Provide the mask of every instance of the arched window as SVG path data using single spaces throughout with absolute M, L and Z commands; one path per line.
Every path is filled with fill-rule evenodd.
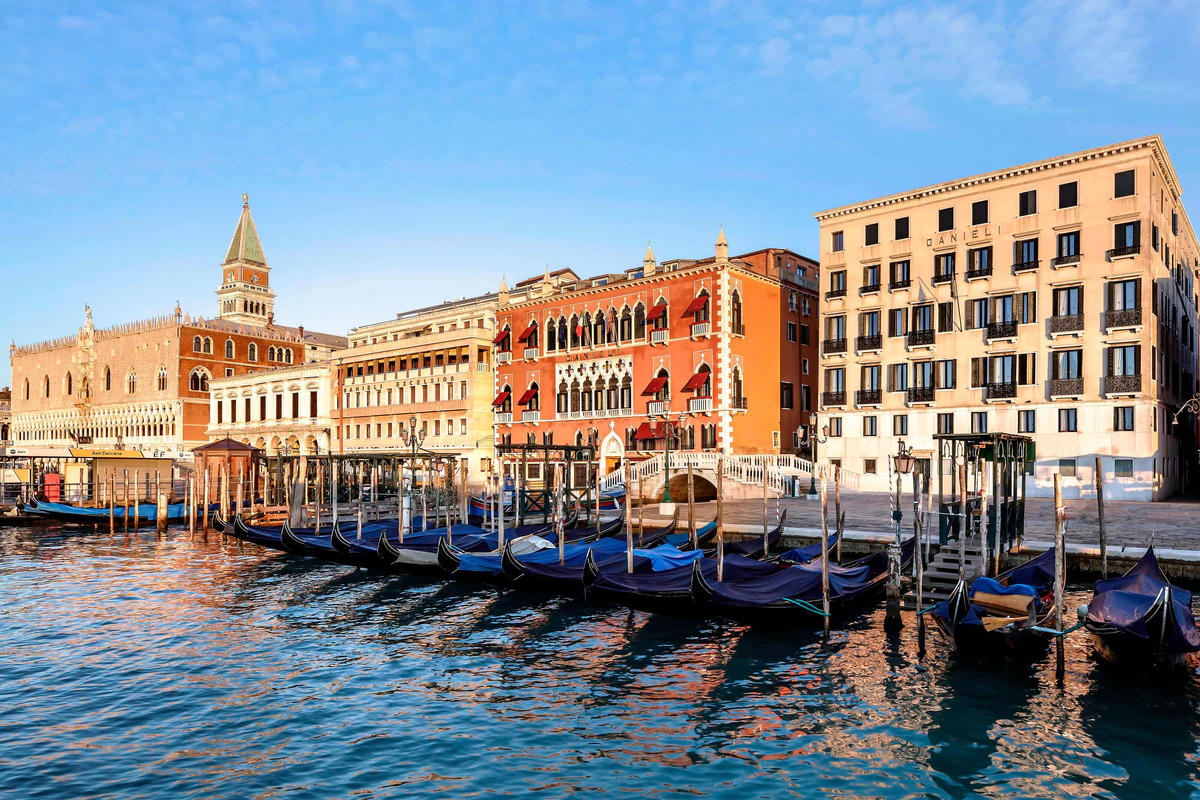
M 28 378 L 25 378 L 23 385 L 23 397 L 27 402 L 30 398 L 30 384 Z
M 581 346 L 587 346 L 593 341 L 591 327 L 591 317 L 589 312 L 585 312 L 580 321 L 580 325 L 579 329 L 580 335 L 580 342 Z
M 568 388 L 565 380 L 560 382 L 556 396 L 556 411 L 559 415 L 568 413 Z
M 43 395 L 46 399 L 50 397 L 50 381 L 48 376 L 44 376 L 43 383 Z
M 706 289 L 702 289 L 693 302 L 693 306 L 703 299 L 703 304 L 693 312 L 693 318 L 695 323 L 702 323 L 710 320 L 711 303 L 708 291 Z
M 737 334 L 744 334 L 742 303 L 739 290 L 734 290 L 730 297 L 730 322 L 732 333 Z
M 707 364 L 701 364 L 696 373 L 688 382 L 686 387 L 696 393 L 695 397 L 704 398 L 708 398 L 712 397 L 712 392 L 711 369 Z
M 504 395 L 504 399 L 498 409 L 502 413 L 512 413 L 512 397 L 510 385 L 506 384 L 502 388 L 502 394 Z
M 545 349 L 549 352 L 557 350 L 557 330 L 555 320 L 552 318 L 546 321 Z
M 612 344 L 616 342 L 618 330 L 617 314 L 615 308 L 610 307 L 608 314 L 608 321 L 606 335 L 606 339 L 607 343 Z
M 568 338 L 568 324 L 565 317 L 560 317 L 558 324 L 558 349 L 563 350 L 567 348 Z
M 580 398 L 581 410 L 586 413 L 592 411 L 593 404 L 592 383 L 590 379 L 585 379 L 582 385 Z
M 529 386 L 528 392 L 531 392 L 527 405 L 527 410 L 534 411 L 540 410 L 540 397 L 539 384 L 536 382 L 532 382 Z
M 743 394 L 742 377 L 740 368 L 734 368 L 730 383 L 730 390 L 732 399 L 733 409 L 745 408 Z
M 206 354 L 213 354 L 213 340 L 209 337 L 205 337 L 204 342 L 203 352 Z
M 598 311 L 593 321 L 592 334 L 592 342 L 597 345 L 603 345 L 606 339 L 605 332 L 605 316 L 603 311 Z
M 626 375 L 622 379 L 619 398 L 621 410 L 628 411 L 632 409 L 632 379 L 630 375 Z
M 581 339 L 580 335 L 582 331 L 578 315 L 572 315 L 570 322 L 569 339 L 571 347 L 579 347 L 581 343 Z
M 235 350 L 234 342 L 230 339 L 225 342 L 225 358 L 231 360 L 234 358 Z
M 283 350 L 284 358 L 284 362 L 288 364 L 293 363 L 293 357 L 292 350 L 289 348 Z
M 165 391 L 167 388 L 168 375 L 165 366 L 160 366 L 156 378 L 156 388 L 160 391 Z
M 209 375 L 207 371 L 202 368 L 197 367 L 190 372 L 189 381 L 189 390 L 199 392 L 209 392 Z
M 104 390 L 107 392 L 112 390 L 112 383 L 111 372 L 110 368 L 106 366 L 104 371 L 103 382 Z
M 632 450 L 636 449 L 636 428 L 627 428 L 625 431 L 625 446 L 626 450 Z
M 132 394 L 136 392 L 137 385 L 136 372 L 132 370 L 127 374 L 126 385 L 126 389 L 127 393 Z
M 620 341 L 625 342 L 630 341 L 633 336 L 633 317 L 630 309 L 627 305 L 622 311 L 619 327 L 619 335 Z
M 593 402 L 595 411 L 600 412 L 606 408 L 605 397 L 605 383 L 603 378 L 598 378 L 595 384 L 594 391 L 594 398 Z
M 569 410 L 572 412 L 578 412 L 580 409 L 580 387 L 578 381 L 574 380 L 570 385 L 569 396 Z
M 257 362 L 257 346 L 253 341 L 247 345 L 247 360 L 251 362 Z
M 70 397 L 73 393 L 73 378 L 72 373 L 68 371 L 65 376 L 64 386 L 66 395 Z
M 197 353 L 201 353 L 203 349 L 202 338 L 198 336 L 194 336 L 192 344 L 193 348 L 193 352 Z
M 634 339 L 641 339 L 645 337 L 645 323 L 646 311 L 643 303 L 638 302 L 634 309 L 633 320 L 633 332 L 632 334 Z
M 654 400 L 658 402 L 665 402 L 670 400 L 670 378 L 667 369 L 660 369 L 655 378 L 662 379 L 662 383 L 658 390 L 654 395 Z
M 610 409 L 619 409 L 619 386 L 616 377 L 610 377 L 608 384 L 605 406 Z
M 575 446 L 579 447 L 583 446 L 584 441 L 583 432 L 578 430 L 575 435 Z
M 273 346 L 269 346 L 268 351 L 268 362 L 275 362 L 282 359 L 278 359 L 276 348 Z

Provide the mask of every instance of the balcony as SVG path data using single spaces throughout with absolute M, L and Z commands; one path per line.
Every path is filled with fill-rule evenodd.
M 991 266 L 986 266 L 967 270 L 965 274 L 965 280 L 968 281 L 984 279 L 990 277 L 992 274 L 992 270 Z
M 845 406 L 846 402 L 846 395 L 845 391 L 826 391 L 821 393 L 820 400 L 822 408 L 825 408 Z
M 1060 267 L 1079 264 L 1081 260 L 1081 254 L 1076 254 L 1059 256 L 1052 259 L 1051 262 L 1051 267 L 1056 269 Z
M 496 363 L 501 364 L 507 364 L 512 362 L 512 355 L 511 351 L 502 351 L 497 353 L 496 354 Z
M 712 409 L 712 397 L 699 397 L 688 399 L 688 412 L 699 413 L 710 412 Z
M 1114 248 L 1106 251 L 1106 256 L 1107 260 L 1112 261 L 1127 258 L 1132 258 L 1140 253 L 1140 243 L 1129 246 Z
M 935 335 L 933 329 L 911 330 L 906 336 L 906 346 L 910 348 L 917 347 L 934 347 Z
M 1106 396 L 1129 395 L 1135 395 L 1140 393 L 1141 389 L 1141 374 L 1129 375 L 1109 376 L 1104 379 L 1104 391 Z
M 838 298 L 844 298 L 846 295 L 846 289 L 844 288 L 831 289 L 826 292 L 825 299 L 828 300 Z
M 651 401 L 647 403 L 647 415 L 664 415 L 669 409 L 669 401 Z
M 700 337 L 709 335 L 711 327 L 710 322 L 703 322 L 693 323 L 691 326 L 691 337 Z
M 1105 312 L 1104 317 L 1104 326 L 1107 332 L 1118 329 L 1131 329 L 1140 327 L 1142 324 L 1142 312 L 1140 308 L 1134 309 L 1122 309 Z
M 537 423 L 541 421 L 540 410 L 535 409 L 531 410 L 526 410 L 522 412 L 522 423 Z
M 652 329 L 649 333 L 649 340 L 651 345 L 663 343 L 664 344 L 669 341 L 669 330 L 665 328 L 661 329 Z
M 906 403 L 910 405 L 925 404 L 930 404 L 934 403 L 935 391 L 933 386 L 919 386 L 917 387 L 912 387 L 906 390 Z
M 1082 397 L 1084 390 L 1084 380 L 1081 378 L 1061 378 L 1059 379 L 1051 379 L 1049 383 L 1049 393 L 1051 397 Z
M 524 349 L 523 358 L 526 360 L 536 360 L 539 356 L 539 348 L 535 347 L 529 347 Z
M 893 291 L 910 288 L 911 280 L 907 278 L 892 280 L 889 283 L 889 291 Z
M 508 412 L 498 411 L 495 414 L 495 422 L 498 424 L 512 424 L 513 415 L 511 411 Z
M 1013 272 L 1017 273 L 1037 271 L 1040 264 L 1040 260 L 1038 260 L 1023 262 L 1013 264 Z
M 1048 330 L 1051 336 L 1058 334 L 1071 333 L 1079 333 L 1083 331 L 1084 327 L 1084 319 L 1082 314 L 1069 314 L 1067 315 L 1055 315 L 1050 317 L 1048 321 Z
M 882 348 L 882 336 L 879 334 L 863 335 L 857 337 L 856 342 L 856 348 L 857 352 L 861 353 L 873 351 L 880 351 Z
M 822 341 L 822 355 L 839 354 L 844 354 L 847 350 L 847 340 L 844 338 L 838 338 L 834 339 L 826 339 Z
M 860 296 L 865 295 L 878 293 L 880 290 L 880 282 L 874 282 L 876 283 L 867 284 L 860 287 L 858 291 Z
M 731 325 L 731 331 L 733 335 L 740 336 L 745 336 L 745 328 L 744 323 L 738 322 Z
M 986 337 L 988 341 L 999 340 L 1011 340 L 1016 338 L 1017 334 L 1017 324 L 1015 320 L 1009 320 L 989 323 L 986 328 Z
M 855 404 L 860 407 L 869 406 L 877 406 L 881 405 L 882 399 L 882 392 L 878 389 L 865 389 L 855 391 Z
M 1011 400 L 1015 399 L 1017 392 L 1017 384 L 1010 382 L 989 382 L 984 388 L 984 400 L 989 402 Z
M 950 273 L 935 274 L 932 279 L 932 284 L 937 285 L 950 283 L 954 280 L 955 272 L 948 272 Z
M 748 410 L 748 399 L 745 397 L 734 397 L 731 402 L 731 409 L 736 410 L 744 411 Z

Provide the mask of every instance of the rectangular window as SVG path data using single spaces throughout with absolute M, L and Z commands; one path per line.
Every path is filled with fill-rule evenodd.
M 1119 281 L 1113 281 L 1108 284 L 1106 295 L 1108 310 L 1112 311 L 1131 310 L 1140 308 L 1140 279 L 1127 279 Z
M 872 437 L 877 436 L 877 417 L 873 416 L 863 416 L 863 435 L 866 437 Z
M 1108 348 L 1108 376 L 1117 377 L 1136 376 L 1140 374 L 1140 347 L 1136 345 L 1125 345 Z
M 1054 307 L 1053 312 L 1055 316 L 1068 316 L 1082 314 L 1082 286 L 1071 286 L 1054 289 L 1053 298 Z
M 937 432 L 940 434 L 953 434 L 954 430 L 954 418 L 952 413 L 939 413 L 937 416 Z
M 910 281 L 910 263 L 907 259 L 890 263 L 890 281 L 892 285 L 899 286 L 906 286 Z
M 1134 408 L 1131 406 L 1120 406 L 1114 408 L 1114 431 L 1134 431 Z
M 1037 190 L 1027 190 L 1019 194 L 1019 216 L 1025 216 L 1037 213 Z
M 834 417 L 829 419 L 829 436 L 834 437 L 842 437 L 842 417 Z
M 1081 372 L 1082 349 L 1053 351 L 1051 355 L 1051 380 L 1057 380 L 1077 379 L 1082 377 Z
M 889 330 L 888 336 L 893 337 L 902 337 L 906 335 L 907 331 L 907 317 L 904 308 L 894 308 L 888 310 Z
M 230 423 L 237 423 L 237 409 L 236 400 L 232 399 L 230 401 Z
M 892 392 L 903 392 L 907 390 L 908 386 L 908 365 L 906 363 L 888 365 L 888 390 Z
M 933 312 L 934 306 L 931 304 L 924 304 L 912 307 L 912 329 L 915 331 L 934 331 L 933 316 Z
M 953 330 L 953 301 L 938 302 L 938 332 L 949 332 Z
M 1080 254 L 1080 233 L 1078 230 L 1059 234 L 1057 238 L 1057 253 L 1058 257 L 1076 256 Z
M 795 322 L 788 321 L 786 324 L 786 337 L 788 342 L 796 343 L 797 339 L 797 326 Z
M 936 389 L 954 389 L 956 385 L 956 359 L 946 359 L 937 361 L 936 366 Z
M 878 223 L 872 223 L 865 226 L 864 239 L 865 246 L 870 246 L 878 244 L 879 240 L 879 227 Z
M 844 292 L 846 287 L 846 273 L 844 269 L 839 271 L 830 272 L 830 283 L 829 287 L 831 291 L 840 291 Z
M 794 401 L 793 396 L 794 388 L 792 382 L 781 382 L 780 404 L 782 409 L 792 409 Z
M 1178 213 L 1173 210 L 1171 215 L 1172 223 L 1172 231 L 1173 235 L 1178 235 L 1179 231 L 1179 220 Z
M 989 220 L 989 205 L 987 200 L 983 200 L 972 203 L 972 226 L 986 224 Z
M 1135 174 L 1134 169 L 1115 173 L 1114 180 L 1114 197 L 1121 197 L 1130 196 L 1134 194 L 1134 180 Z
M 862 285 L 864 289 L 878 289 L 880 282 L 880 266 L 876 264 L 864 266 L 863 271 L 863 278 Z
M 802 374 L 809 374 L 810 371 L 809 366 L 809 358 L 802 358 Z
M 1025 239 L 1014 242 L 1014 264 L 1018 266 L 1024 266 L 1036 264 L 1039 260 L 1038 253 L 1038 238 L 1032 238 L 1030 239 Z
M 223 411 L 224 405 L 221 401 L 216 404 L 217 422 L 219 424 L 223 423 Z
M 860 378 L 860 382 L 862 390 L 877 391 L 880 389 L 880 369 L 879 365 L 869 365 L 861 367 Z
M 987 368 L 989 360 L 985 357 L 971 357 L 971 388 L 982 388 L 988 380 Z
M 912 363 L 912 383 L 915 387 L 922 388 L 933 388 L 935 379 L 934 374 L 934 365 L 932 361 L 920 361 Z
M 950 231 L 954 229 L 954 209 L 951 207 L 938 210 L 938 228 L 939 232 Z
M 877 310 L 860 313 L 859 318 L 859 334 L 863 336 L 878 336 L 880 333 L 880 312 Z
M 897 414 L 893 416 L 893 436 L 904 436 L 908 435 L 907 414 Z
M 977 298 L 967 302 L 965 313 L 965 329 L 977 329 L 985 327 L 988 321 L 989 305 L 989 298 Z
M 876 459 L 864 459 L 864 474 L 875 474 L 877 469 L 877 463 Z
M 1077 432 L 1077 409 L 1071 408 L 1059 409 L 1058 416 L 1058 427 L 1060 432 Z
M 1022 353 L 1017 355 L 1017 383 L 1020 385 L 1031 385 L 1037 383 L 1036 360 L 1036 353 Z
M 1058 462 L 1058 472 L 1063 477 L 1076 477 L 1076 459 L 1060 459 Z
M 318 395 L 317 391 L 310 391 L 309 404 L 309 418 L 315 418 L 318 416 Z
M 1059 208 L 1062 209 L 1074 207 L 1078 205 L 1078 187 L 1077 182 L 1060 183 L 1059 190 Z
M 1017 295 L 1017 319 L 1020 324 L 1030 324 L 1037 322 L 1037 315 L 1036 292 L 1024 292 Z
M 810 329 L 808 324 L 802 323 L 800 327 L 800 344 L 807 345 L 810 343 Z
M 1114 477 L 1119 478 L 1133 478 L 1133 459 L 1118 458 L 1114 460 Z
M 844 236 L 843 232 L 839 231 L 832 234 L 832 252 L 842 252 L 844 249 Z
M 971 417 L 971 433 L 987 433 L 988 429 L 988 415 L 986 411 L 972 412 Z
M 1152 226 L 1152 246 L 1153 250 L 1157 252 L 1159 249 L 1159 229 L 1156 224 Z
M 902 217 L 895 220 L 895 234 L 894 238 L 897 240 L 909 239 L 909 217 Z
M 1018 433 L 1032 433 L 1036 432 L 1036 412 L 1033 410 L 1020 410 L 1018 413 Z
M 947 278 L 952 276 L 955 272 L 955 252 L 937 254 L 935 257 L 935 278 Z

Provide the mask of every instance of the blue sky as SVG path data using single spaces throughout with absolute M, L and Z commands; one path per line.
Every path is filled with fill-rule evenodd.
M 778 245 L 816 256 L 814 211 L 946 179 L 1151 133 L 1164 135 L 1184 187 L 1200 187 L 1200 3 L 1037 0 L 1031 3 L 515 2 L 57 3 L 8 0 L 0 24 L 0 297 L 0 337 L 26 342 L 72 332 L 90 302 L 99 326 L 170 311 L 177 299 L 189 313 L 211 315 L 223 256 L 246 191 L 271 265 L 280 322 L 339 332 L 411 307 L 495 289 L 502 273 L 516 280 L 552 265 L 594 274 L 639 264 L 647 239 L 661 258 L 708 255 L 721 223 L 735 251 Z

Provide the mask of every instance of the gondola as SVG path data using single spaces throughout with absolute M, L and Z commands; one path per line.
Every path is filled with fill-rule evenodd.
M 33 500 L 26 507 L 29 512 L 47 518 L 66 523 L 100 526 L 108 525 L 109 509 L 105 507 L 90 508 L 64 503 Z M 129 507 L 129 521 L 139 526 L 152 524 L 157 521 L 157 505 L 153 503 L 140 503 L 136 519 L 133 513 L 133 506 Z M 183 503 L 174 503 L 167 506 L 167 521 L 182 521 L 187 519 L 187 505 Z M 112 509 L 113 520 L 119 525 L 125 525 L 126 510 L 123 505 Z
M 723 581 L 717 581 L 714 571 L 703 568 L 700 563 L 694 564 L 691 576 L 691 592 L 695 605 L 705 612 L 752 624 L 789 625 L 804 624 L 820 618 L 822 601 L 822 563 L 819 559 L 807 564 L 779 566 L 775 572 L 755 575 L 730 574 L 727 563 Z M 884 549 L 849 563 L 828 565 L 830 607 L 831 613 L 845 609 L 853 603 L 883 587 L 888 575 L 888 550 Z M 911 562 L 917 539 L 911 537 L 901 545 L 901 566 Z
M 797 564 L 806 564 L 820 558 L 822 550 L 821 541 L 798 548 L 794 548 L 779 555 L 777 560 L 782 563 Z M 826 546 L 827 552 L 834 552 L 839 537 L 835 534 L 827 537 Z
M 468 516 L 489 522 L 493 520 L 496 515 L 494 497 L 471 495 L 468 499 Z M 601 492 L 598 506 L 601 512 L 609 512 L 621 509 L 625 502 L 625 490 L 623 486 L 621 488 Z M 580 511 L 586 514 L 592 512 L 595 508 L 596 502 L 588 504 L 585 499 L 576 503 L 576 511 Z M 506 519 L 514 519 L 515 511 L 513 502 L 508 502 L 504 507 L 503 511 Z M 538 512 L 532 512 L 533 516 L 538 516 Z
M 696 549 L 706 549 L 711 547 L 716 535 L 716 519 L 696 529 L 693 543 L 693 538 L 687 530 L 682 531 L 676 530 L 664 538 L 662 542 L 682 549 L 692 547 Z
M 347 552 L 335 547 L 333 539 L 340 534 L 339 526 L 332 526 L 328 532 L 295 532 L 286 521 L 282 527 L 281 538 L 284 548 L 290 553 L 307 556 L 356 567 L 373 567 L 378 563 L 374 552 L 365 553 L 352 551 Z
M 586 600 L 602 600 L 640 609 L 678 614 L 689 614 L 695 611 L 691 588 L 693 568 L 701 569 L 715 580 L 719 559 L 715 557 L 702 557 L 669 570 L 628 572 L 626 563 L 608 563 L 603 568 L 595 558 L 588 558 L 584 567 L 584 595 Z M 770 554 L 763 547 L 763 537 L 756 537 L 743 543 L 742 553 L 730 553 L 727 548 L 724 558 L 723 575 L 731 577 L 751 577 L 771 574 L 780 570 L 780 565 L 760 559 Z M 786 510 L 776 527 L 767 533 L 767 542 L 778 542 L 786 517 Z
M 601 536 L 593 542 L 564 545 L 561 564 L 558 550 L 536 552 L 524 557 L 517 555 L 509 545 L 502 551 L 502 569 L 515 586 L 553 592 L 578 593 L 583 590 L 583 569 L 589 556 L 604 563 L 614 558 L 627 559 L 628 541 L 618 536 L 623 527 L 623 520 L 619 515 L 603 526 Z M 673 546 L 662 543 L 673 534 L 676 528 L 676 520 L 650 533 L 634 550 L 635 560 L 639 566 L 656 557 L 663 564 L 670 555 L 667 551 L 682 552 Z
M 502 552 L 493 539 L 493 549 L 485 552 L 467 552 L 443 537 L 438 543 L 437 552 L 438 562 L 444 573 L 458 578 L 507 585 L 508 580 L 503 571 Z M 521 528 L 513 533 L 506 531 L 506 542 L 511 544 L 518 555 L 558 545 L 558 536 L 555 523 L 544 526 L 539 526 L 531 533 L 521 533 Z M 561 524 L 565 543 L 593 541 L 598 537 L 595 528 L 575 528 L 579 513 L 573 510 L 568 513 Z
M 381 537 L 376 542 L 376 555 L 383 569 L 393 572 L 442 572 L 437 558 L 438 544 L 448 534 L 451 541 L 466 552 L 486 552 L 496 548 L 497 533 L 472 525 L 461 524 L 450 527 L 406 534 L 403 540 Z M 538 531 L 546 526 L 537 526 Z
M 954 643 L 957 650 L 965 654 L 1002 652 L 1013 655 L 1035 655 L 1043 651 L 1051 639 L 1055 609 L 1053 592 L 1055 551 L 1051 548 L 1034 558 L 994 578 L 980 576 L 971 581 L 959 580 L 947 599 L 936 604 L 931 614 L 937 628 Z
M 1152 547 L 1124 576 L 1096 582 L 1092 601 L 1078 609 L 1081 621 L 1092 634 L 1097 654 L 1107 663 L 1130 667 L 1179 667 L 1189 654 L 1200 651 L 1200 635 L 1191 608 L 1191 592 L 1171 584 L 1163 572 Z

